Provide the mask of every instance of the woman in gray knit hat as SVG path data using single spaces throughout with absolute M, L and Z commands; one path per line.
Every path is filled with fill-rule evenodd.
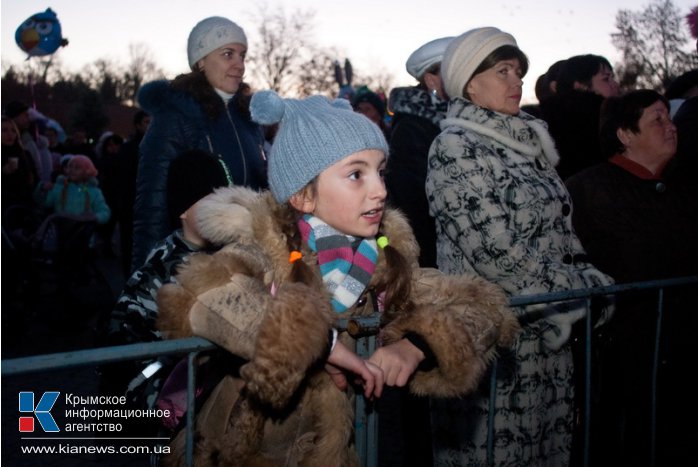
M 436 219 L 438 268 L 447 273 L 476 273 L 502 286 L 510 296 L 527 295 L 608 285 L 613 281 L 586 261 L 584 251 L 572 227 L 571 200 L 555 169 L 559 156 L 543 122 L 519 110 L 523 80 L 529 62 L 511 35 L 491 26 L 468 31 L 449 43 L 440 68 L 450 103 L 445 120 L 441 122 L 442 133 L 433 142 L 429 155 L 426 187 L 431 213 Z M 584 302 L 567 302 L 530 309 L 512 309 L 525 325 L 514 351 L 499 360 L 494 426 L 494 466 L 569 466 L 574 424 L 573 360 L 569 340 L 573 324 L 586 315 Z M 477 396 L 433 405 L 435 461 L 440 466 L 487 465 L 487 416 L 489 409 L 487 391 Z
M 152 122 L 141 143 L 134 217 L 134 243 L 132 269 L 140 267 L 154 244 L 169 234 L 178 226 L 169 224 L 167 214 L 166 183 L 169 163 L 184 151 L 194 149 L 204 150 L 217 156 L 226 170 L 230 184 L 247 186 L 256 190 L 267 187 L 265 171 L 266 165 L 263 150 L 264 139 L 261 128 L 250 120 L 248 105 L 250 97 L 249 88 L 243 81 L 247 48 L 247 39 L 243 29 L 231 20 L 220 17 L 209 17 L 197 23 L 189 34 L 187 45 L 187 55 L 190 72 L 178 76 L 172 81 L 154 81 L 143 86 L 138 94 L 139 105 L 152 116 Z

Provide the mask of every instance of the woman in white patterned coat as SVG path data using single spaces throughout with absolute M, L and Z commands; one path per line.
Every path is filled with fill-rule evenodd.
M 446 119 L 441 124 L 442 132 L 431 146 L 426 187 L 431 213 L 436 218 L 438 267 L 446 273 L 474 272 L 500 285 L 512 296 L 533 294 L 608 285 L 612 280 L 585 261 L 584 251 L 572 228 L 570 197 L 555 170 L 558 155 L 544 123 L 519 110 L 523 79 L 528 67 L 528 60 L 511 35 L 490 27 L 471 30 L 456 38 L 448 47 L 443 58 L 441 72 L 450 101 Z M 585 304 L 576 302 L 514 310 L 526 326 L 513 353 L 505 356 L 499 361 L 494 434 L 494 461 L 497 466 L 569 466 L 574 422 L 573 407 L 574 394 L 572 357 L 569 341 L 572 325 L 585 315 Z M 434 401 L 433 413 L 436 465 L 445 466 L 487 465 L 488 377 L 481 392 L 472 397 L 444 402 Z

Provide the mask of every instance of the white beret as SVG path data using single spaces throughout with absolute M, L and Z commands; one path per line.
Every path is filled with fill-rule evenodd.
M 414 51 L 409 57 L 406 63 L 406 69 L 409 74 L 418 80 L 420 80 L 424 73 L 432 66 L 441 62 L 443 58 L 443 54 L 447 46 L 455 38 L 451 36 L 433 40 L 423 45 Z
M 517 47 L 517 44 L 513 36 L 494 27 L 484 27 L 470 30 L 457 37 L 450 43 L 445 51 L 441 65 L 441 74 L 447 95 L 451 98 L 462 97 L 464 88 L 471 78 L 475 70 L 479 67 L 486 57 L 501 46 L 510 45 Z

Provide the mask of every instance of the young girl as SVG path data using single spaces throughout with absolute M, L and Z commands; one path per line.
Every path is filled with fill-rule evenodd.
M 359 465 L 352 444 L 353 409 L 347 389 L 350 374 L 362 380 L 365 398 L 380 397 L 383 385 L 406 386 L 416 394 L 444 397 L 460 396 L 474 389 L 498 345 L 511 345 L 518 327 L 501 289 L 477 277 L 440 275 L 439 271 L 417 267 L 418 247 L 405 217 L 385 205 L 386 193 L 383 176 L 388 149 L 380 129 L 364 116 L 353 112 L 346 101 L 331 102 L 319 95 L 302 100 L 282 99 L 269 91 L 255 94 L 251 103 L 252 118 L 263 125 L 280 124 L 269 158 L 270 192 L 258 193 L 242 187 L 220 189 L 203 201 L 196 214 L 201 235 L 222 247 L 215 255 L 194 254 L 177 277 L 178 284 L 167 284 L 158 291 L 159 329 L 169 338 L 198 335 L 211 340 L 243 360 L 244 365 L 219 382 L 198 414 L 195 465 Z M 332 324 L 338 319 L 366 315 L 375 311 L 382 311 L 381 347 L 365 362 L 353 353 L 354 343 L 349 335 L 338 336 Z M 175 438 L 166 464 L 181 464 L 184 450 L 184 430 Z
M 44 203 L 46 207 L 52 208 L 54 213 L 65 214 L 91 220 L 95 219 L 98 224 L 104 224 L 109 220 L 111 212 L 98 185 L 96 177 L 98 172 L 90 159 L 83 155 L 73 155 L 66 165 L 65 174 L 58 176 L 56 181 L 47 193 Z

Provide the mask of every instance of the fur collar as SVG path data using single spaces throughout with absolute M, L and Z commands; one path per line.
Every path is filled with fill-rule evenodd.
M 553 140 L 549 134 L 546 123 L 524 112 L 520 112 L 517 116 L 511 116 L 480 107 L 463 98 L 457 98 L 451 99 L 447 116 L 440 124 L 442 130 L 454 125 L 493 139 L 515 151 L 534 158 L 545 158 L 552 166 L 556 166 L 560 159 Z
M 201 106 L 191 95 L 183 91 L 172 88 L 169 81 L 165 80 L 158 80 L 144 84 L 139 91 L 137 99 L 141 108 L 152 115 L 174 111 L 186 115 L 197 116 L 203 120 L 204 116 Z
M 201 202 L 196 214 L 196 222 L 202 237 L 219 247 L 226 248 L 227 245 L 254 245 L 263 249 L 270 258 L 270 265 L 274 270 L 274 280 L 279 281 L 288 275 L 290 268 L 288 262 L 289 250 L 283 229 L 279 222 L 280 210 L 289 208 L 277 203 L 269 191 L 259 192 L 243 187 L 237 186 L 220 188 Z M 387 209 L 382 222 L 381 232 L 389 239 L 390 244 L 408 259 L 409 264 L 416 266 L 419 249 L 409 224 L 404 215 L 397 210 Z M 384 257 L 380 249 L 375 275 L 380 278 L 386 271 Z M 305 245 L 304 260 L 315 264 L 315 256 Z

